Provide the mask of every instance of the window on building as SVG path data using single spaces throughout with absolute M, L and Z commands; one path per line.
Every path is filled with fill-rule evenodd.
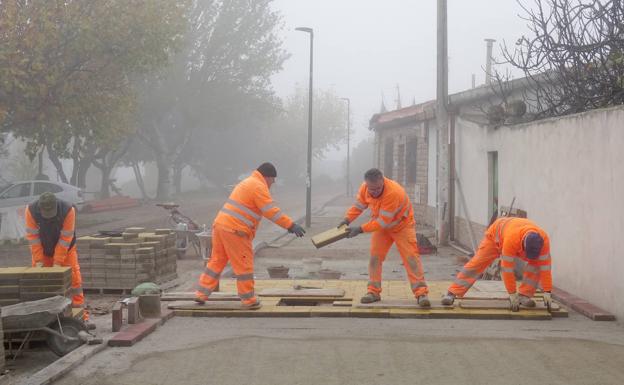
M 404 184 L 405 182 L 404 175 L 405 177 L 405 145 L 401 143 L 398 147 L 398 161 L 397 180 L 400 184 Z
M 384 155 L 384 168 L 383 172 L 386 177 L 392 178 L 393 174 L 394 156 L 394 142 L 392 138 L 388 138 L 385 142 Z
M 418 141 L 416 137 L 412 138 L 409 138 L 407 144 L 406 167 L 407 177 L 406 184 L 415 184 L 417 179 L 417 149 Z

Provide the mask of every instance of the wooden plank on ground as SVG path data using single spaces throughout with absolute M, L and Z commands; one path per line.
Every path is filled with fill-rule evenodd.
M 383 300 L 374 303 L 366 304 L 359 303 L 355 305 L 356 308 L 365 309 L 417 309 L 421 310 L 436 309 L 438 310 L 443 309 L 452 310 L 454 307 L 454 305 L 448 306 L 442 305 L 439 300 L 430 300 L 432 306 L 428 308 L 424 308 L 417 304 L 415 299 L 381 299 Z
M 167 293 L 163 293 L 161 297 L 161 301 L 190 301 L 194 300 L 196 296 L 194 292 L 171 292 Z M 231 292 L 214 292 L 209 296 L 209 301 L 240 301 L 240 298 L 237 293 Z
M 173 301 L 168 304 L 168 309 L 179 310 L 195 310 L 199 311 L 204 310 L 256 310 L 244 307 L 240 301 L 215 301 L 213 302 L 209 301 L 204 304 L 199 304 L 193 301 Z
M 477 299 L 473 300 L 468 299 L 464 299 L 460 301 L 460 307 L 464 309 L 509 309 L 510 305 L 509 300 L 492 300 L 494 299 L 481 300 Z M 534 310 L 547 310 L 545 304 L 541 301 L 536 301 L 536 307 L 529 307 L 521 306 L 521 309 Z M 553 311 L 558 311 L 560 308 L 559 304 L 553 303 L 551 307 Z
M 300 289 L 298 290 L 290 288 L 285 289 L 283 288 L 268 288 L 260 291 L 258 296 L 269 297 L 344 297 L 345 293 L 345 289 L 335 288 L 313 289 Z

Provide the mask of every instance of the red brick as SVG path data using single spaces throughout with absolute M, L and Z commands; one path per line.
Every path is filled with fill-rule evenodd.
M 113 305 L 112 312 L 111 311 L 112 317 L 112 331 L 115 332 L 119 331 L 121 329 L 123 322 L 123 317 L 122 304 L 118 302 Z
M 130 325 L 124 330 L 118 333 L 109 340 L 108 345 L 114 347 L 125 347 L 132 346 L 155 330 L 161 322 L 160 318 L 155 319 L 146 319 L 139 323 Z

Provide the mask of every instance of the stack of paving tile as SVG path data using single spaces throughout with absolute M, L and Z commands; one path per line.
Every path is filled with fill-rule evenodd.
M 59 295 L 69 297 L 71 286 L 71 268 L 67 267 L 51 267 L 37 268 L 33 267 L 27 269 L 22 272 L 19 284 L 20 294 L 20 302 L 39 300 Z
M 85 283 L 91 284 L 95 287 L 104 287 L 106 283 L 106 252 L 105 245 L 112 241 L 110 237 L 82 237 L 77 240 L 77 245 L 78 259 L 81 271 L 83 282 L 83 287 L 88 287 Z
M 0 268 L 0 306 L 5 306 L 27 301 L 42 299 L 58 295 L 65 296 L 69 296 L 69 292 L 71 288 L 71 268 L 67 267 L 46 267 L 42 268 L 30 267 L 11 267 L 7 268 Z
M 0 307 L 15 304 L 20 302 L 20 279 L 23 271 L 27 270 L 27 267 L 13 267 L 9 268 L 0 269 Z
M 5 363 L 5 352 L 4 343 L 0 343 L 0 373 L 4 373 Z M 4 335 L 2 326 L 2 322 L 0 322 L 0 341 L 4 341 Z M 1 317 L 2 309 L 0 306 L 0 319 Z
M 83 275 L 83 287 L 90 289 L 131 289 L 142 282 L 154 282 L 161 283 L 175 278 L 177 262 L 175 243 L 175 234 L 169 229 L 147 232 L 143 227 L 128 228 L 118 237 L 82 237 L 77 240 L 79 261 Z

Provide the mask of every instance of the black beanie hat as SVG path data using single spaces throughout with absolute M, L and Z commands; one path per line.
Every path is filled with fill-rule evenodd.
M 273 164 L 270 163 L 270 162 L 266 162 L 262 164 L 256 169 L 265 177 L 277 177 L 277 174 L 276 169 Z

